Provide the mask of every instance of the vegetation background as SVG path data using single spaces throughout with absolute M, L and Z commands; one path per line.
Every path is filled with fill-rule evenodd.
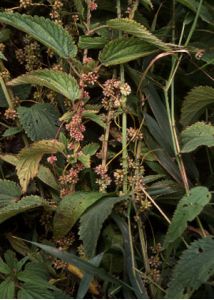
M 213 76 L 214 50 L 214 9 L 212 0 L 72 0 L 3 0 L 0 4 L 0 182 L 0 298 L 12 299 L 17 298 L 132 298 L 214 298 L 214 217 L 213 200 L 214 178 L 214 116 L 213 109 L 214 99 Z

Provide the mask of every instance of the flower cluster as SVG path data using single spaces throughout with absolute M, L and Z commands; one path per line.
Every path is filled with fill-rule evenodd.
M 98 6 L 97 5 L 95 1 L 89 1 L 88 6 L 88 8 L 91 10 L 89 11 L 93 11 L 96 10 Z
M 17 114 L 16 110 L 15 110 L 11 108 L 7 108 L 9 109 L 5 110 L 4 115 L 6 119 L 15 120 L 17 116 Z
M 77 114 L 73 116 L 71 122 L 66 125 L 66 128 L 69 132 L 71 138 L 78 142 L 82 141 L 84 139 L 84 135 L 83 134 L 85 131 L 85 127 L 82 123 L 82 116 L 79 114 Z
M 20 8 L 26 8 L 31 5 L 32 5 L 32 0 L 20 0 L 20 5 L 19 3 Z
M 107 171 L 108 171 L 106 166 L 100 165 L 99 165 L 95 168 L 95 172 L 100 178 L 96 180 L 96 182 L 99 186 L 100 193 L 101 192 L 105 192 L 107 187 L 111 184 L 111 178 L 108 176 Z
M 77 163 L 76 166 L 71 168 L 66 175 L 63 175 L 59 177 L 59 180 L 60 184 L 64 186 L 70 184 L 74 185 L 78 182 L 79 178 L 79 172 L 83 169 L 83 165 L 81 163 Z
M 49 162 L 52 166 L 57 160 L 57 157 L 54 155 L 52 155 L 47 158 L 48 164 Z
M 133 142 L 138 141 L 143 139 L 143 135 L 142 132 L 139 131 L 139 129 L 135 129 L 131 127 L 127 129 L 128 138 L 133 141 Z
M 62 21 L 60 17 L 60 10 L 62 9 L 63 5 L 62 1 L 60 0 L 55 0 L 52 6 L 52 12 L 51 10 L 50 15 L 51 19 L 55 21 L 55 23 L 62 25 Z
M 80 87 L 83 88 L 88 85 L 95 85 L 95 84 L 97 81 L 98 77 L 98 73 L 94 71 L 92 73 L 92 71 L 90 72 L 81 74 L 80 83 Z

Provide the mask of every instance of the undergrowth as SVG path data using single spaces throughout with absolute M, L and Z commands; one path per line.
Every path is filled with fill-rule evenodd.
M 0 270 L 0 298 L 140 298 L 212 298 L 214 294 L 214 217 L 213 201 L 214 175 L 213 151 L 214 143 L 213 109 L 214 97 L 213 78 L 214 46 L 213 42 L 214 8 L 211 0 L 113 0 L 37 0 L 3 0 L 0 5 L 0 150 L 0 221 L 1 225 Z

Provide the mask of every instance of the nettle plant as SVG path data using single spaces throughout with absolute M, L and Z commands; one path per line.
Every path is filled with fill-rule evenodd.
M 213 46 L 211 42 L 213 23 L 211 1 L 201 1 L 103 0 L 55 0 L 41 1 L 21 0 L 12 7 L 9 0 L 0 9 L 0 78 L 1 138 L 0 223 L 5 232 L 1 238 L 8 246 L 0 248 L 6 260 L 0 260 L 0 298 L 38 298 L 71 297 L 84 298 L 86 294 L 94 297 L 151 298 L 176 298 L 207 297 L 213 293 L 214 258 L 213 215 L 211 191 L 213 187 L 213 160 L 214 132 L 212 107 L 214 94 L 210 72 L 213 61 Z M 21 259 L 17 260 L 16 255 L 7 248 L 12 248 Z

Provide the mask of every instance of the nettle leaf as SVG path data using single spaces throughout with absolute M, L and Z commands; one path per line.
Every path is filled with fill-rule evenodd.
M 87 256 L 91 257 L 95 255 L 95 252 L 97 244 L 98 239 L 104 222 L 109 216 L 110 215 L 115 204 L 125 200 L 128 198 L 124 196 L 125 197 L 106 197 L 100 200 L 88 209 L 80 219 L 80 227 L 79 232 L 80 238 L 83 242 L 84 247 Z
M 18 161 L 16 165 L 17 174 L 20 182 L 21 187 L 23 192 L 26 192 L 28 184 L 29 184 L 30 180 L 37 176 L 39 168 L 39 164 L 44 154 L 52 154 L 57 152 L 61 152 L 62 153 L 64 149 L 64 145 L 56 140 L 44 140 L 33 143 L 30 147 L 26 147 L 21 150 L 18 156 Z
M 155 52 L 156 50 L 154 46 L 134 37 L 129 38 L 127 37 L 123 37 L 125 38 L 120 38 L 110 41 L 104 48 L 100 53 L 99 58 L 99 59 L 103 65 L 108 66 L 120 64 L 128 62 L 134 60 L 138 58 L 147 56 Z
M 21 196 L 21 190 L 20 188 L 15 182 L 7 180 L 0 180 L 0 207 L 4 206 L 10 203 L 16 202 Z
M 31 195 L 31 196 L 24 197 L 19 201 L 15 203 L 11 203 L 4 207 L 0 209 L 0 224 L 7 220 L 16 215 L 35 208 L 48 205 L 47 204 L 47 202 L 45 200 L 38 196 Z
M 57 208 L 56 213 L 54 217 L 54 235 L 57 239 L 58 238 L 65 236 L 71 229 L 75 224 L 83 213 L 93 204 L 103 197 L 106 194 L 104 194 L 97 192 L 76 192 L 63 197 L 63 198 Z
M 143 25 L 133 20 L 131 20 L 127 18 L 116 18 L 118 19 L 114 19 L 107 21 L 107 25 L 111 28 L 116 30 L 120 30 L 132 35 L 140 39 L 161 49 L 165 51 L 169 51 L 171 50 L 169 46 L 154 35 Z
M 108 38 L 100 36 L 93 37 L 89 36 L 80 36 L 78 45 L 80 49 L 101 49 L 105 46 L 108 41 Z
M 73 101 L 79 98 L 80 96 L 80 90 L 76 80 L 70 75 L 64 72 L 54 70 L 44 69 L 42 70 L 37 70 L 20 76 L 14 79 L 8 83 L 8 85 L 31 84 L 35 85 L 44 86 L 58 93 L 63 95 L 70 100 Z
M 24 15 L 26 14 L 12 13 L 0 12 L 0 22 L 7 24 L 16 28 L 28 34 L 49 48 L 50 48 L 55 52 L 61 57 L 66 59 L 71 58 L 76 56 L 77 52 L 77 48 L 70 34 L 61 26 L 50 20 L 43 17 Z
M 86 155 L 92 156 L 96 153 L 100 146 L 98 143 L 91 143 L 87 145 L 82 148 L 82 152 Z
M 173 242 L 182 235 L 185 230 L 187 226 L 187 222 L 193 221 L 200 213 L 203 210 L 204 206 L 208 204 L 211 198 L 211 195 L 207 188 L 202 186 L 197 186 L 199 187 L 192 188 L 189 193 L 189 195 L 185 195 L 180 201 L 178 204 L 173 217 L 172 222 L 169 226 L 165 239 L 164 243 L 164 247 L 166 247 Z
M 59 113 L 58 113 L 53 105 L 46 103 L 40 103 L 33 105 L 30 107 L 18 107 L 17 111 L 19 116 L 19 119 L 22 126 L 29 138 L 33 141 L 44 139 L 53 139 L 56 135 L 58 129 L 57 124 L 58 119 L 59 117 Z
M 59 191 L 59 186 L 53 174 L 49 168 L 44 166 L 40 164 L 39 169 L 37 176 L 41 181 L 55 190 Z
M 198 119 L 202 114 L 205 110 L 205 108 L 211 106 L 209 105 L 214 105 L 214 88 L 209 86 L 199 86 L 194 88 L 188 93 L 183 102 L 181 112 L 181 119 L 180 121 L 183 126 L 186 126 L 191 124 L 198 120 Z
M 174 269 L 173 273 L 172 278 L 169 284 L 169 288 L 167 289 L 165 299 L 185 299 L 190 298 L 194 291 L 195 291 L 212 276 L 214 275 L 214 257 L 213 253 L 214 245 L 214 237 L 210 236 L 194 242 L 190 245 L 188 249 L 184 251 L 180 259 Z
M 9 277 L 8 276 L 5 280 L 0 283 L 0 299 L 14 299 L 15 297 L 15 281 L 14 281 Z
M 100 126 L 104 128 L 106 128 L 106 125 L 100 115 L 97 115 L 96 113 L 89 111 L 85 111 L 83 112 L 83 116 L 85 119 L 89 119 L 89 120 L 94 122 L 98 124 Z
M 78 160 L 86 167 L 84 168 L 90 168 L 91 162 L 90 155 L 82 153 L 82 154 L 78 156 Z
M 198 148 L 198 147 L 203 145 L 209 147 L 213 147 L 214 145 L 214 126 L 207 124 L 203 122 L 198 122 L 186 128 L 181 134 L 182 145 L 183 145 L 181 152 L 186 153 L 191 152 Z

